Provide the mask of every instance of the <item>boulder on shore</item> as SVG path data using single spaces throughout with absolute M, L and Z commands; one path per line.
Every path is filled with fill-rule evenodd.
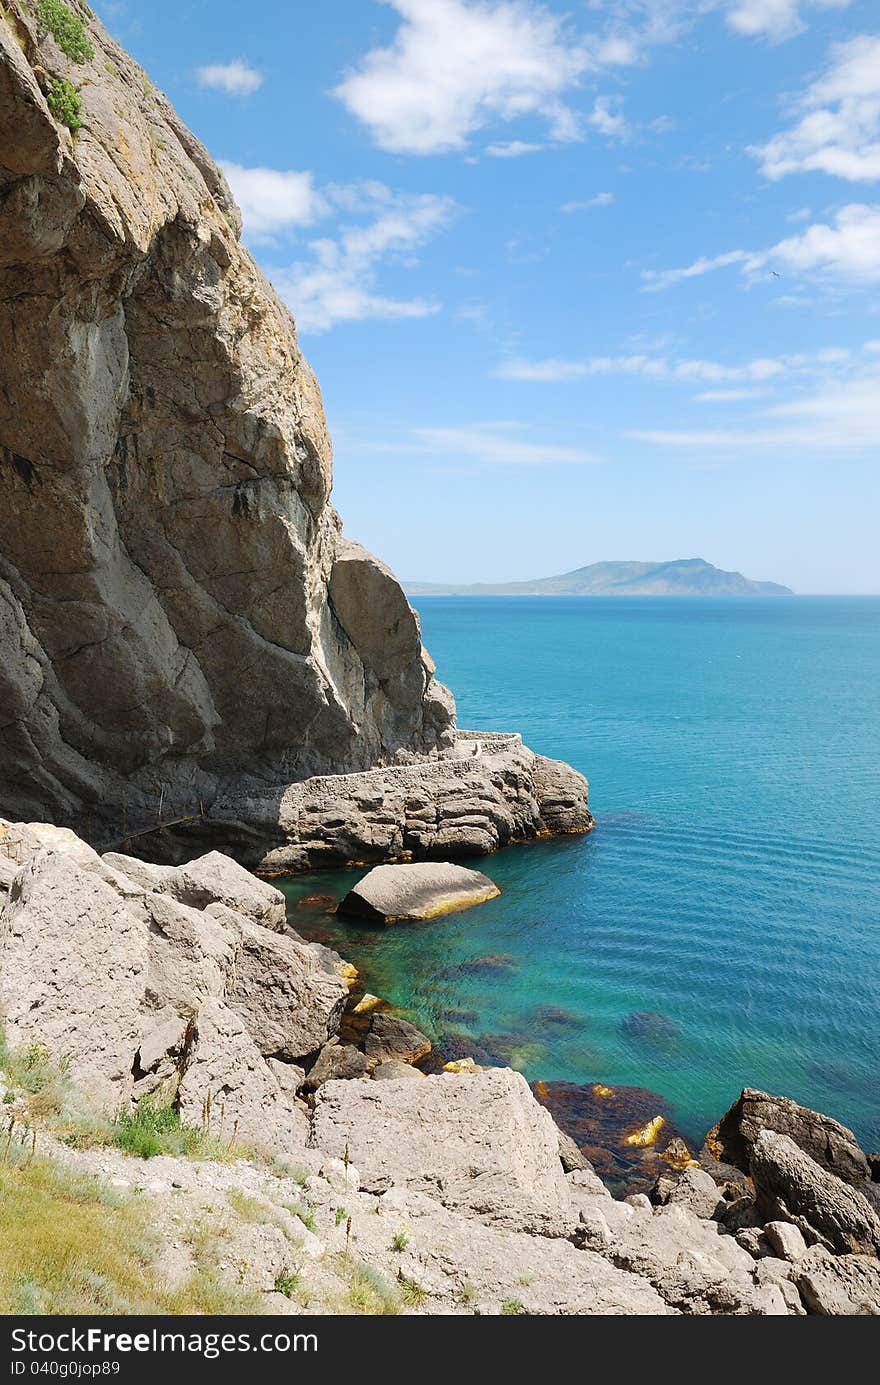
M 481 872 L 443 862 L 396 865 L 380 865 L 369 872 L 348 894 L 339 906 L 339 912 L 371 921 L 385 923 L 430 919 L 441 915 L 466 909 L 498 896 L 501 892 L 497 885 Z

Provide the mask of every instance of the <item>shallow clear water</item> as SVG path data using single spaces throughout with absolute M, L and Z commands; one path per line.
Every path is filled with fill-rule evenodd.
M 368 983 L 436 1034 L 476 1040 L 507 1055 L 528 1077 L 651 1087 L 671 1100 L 677 1124 L 696 1137 L 715 1121 L 744 1083 L 786 1093 L 844 1120 L 870 1149 L 880 1147 L 877 1037 L 880 1032 L 880 737 L 880 599 L 433 598 L 420 601 L 425 642 L 457 696 L 462 727 L 521 731 L 532 748 L 567 760 L 588 774 L 597 829 L 588 837 L 508 849 L 481 863 L 504 890 L 500 898 L 469 912 L 420 925 L 369 931 L 296 909 L 295 925 L 324 929 L 364 969 Z M 292 900 L 314 889 L 342 894 L 354 877 L 342 872 L 290 882 Z M 632 1013 L 653 1012 L 666 1022 L 628 1022 Z

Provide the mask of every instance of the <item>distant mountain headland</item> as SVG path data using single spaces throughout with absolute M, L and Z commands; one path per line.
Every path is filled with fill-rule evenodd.
M 572 595 L 581 596 L 614 595 L 696 595 L 719 596 L 766 595 L 794 595 L 790 588 L 774 582 L 752 580 L 737 572 L 724 571 L 699 558 L 657 562 L 617 561 L 598 562 L 558 576 L 526 581 L 491 584 L 442 584 L 410 582 L 404 584 L 408 596 L 449 595 Z

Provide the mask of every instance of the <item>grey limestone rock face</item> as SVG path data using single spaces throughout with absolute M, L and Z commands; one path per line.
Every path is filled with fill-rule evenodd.
M 448 1073 L 418 1081 L 329 1082 L 320 1088 L 316 1100 L 311 1140 L 324 1152 L 341 1158 L 347 1148 L 367 1187 L 384 1179 L 432 1195 L 446 1207 L 495 1225 L 553 1235 L 566 1235 L 574 1219 L 568 1185 L 560 1162 L 556 1127 L 548 1112 L 536 1102 L 522 1076 L 507 1069 L 491 1069 L 462 1078 Z
M 429 919 L 475 906 L 499 895 L 500 891 L 493 881 L 480 872 L 445 862 L 425 863 L 389 864 L 375 867 L 346 895 L 339 906 L 339 912 L 375 922 L 390 923 L 404 921 Z
M 0 15 L 0 556 L 0 807 L 11 816 L 71 823 L 91 842 L 177 863 L 216 844 L 248 865 L 298 870 L 329 863 L 482 854 L 513 840 L 590 828 L 586 781 L 572 769 L 497 738 L 456 736 L 454 700 L 422 646 L 418 619 L 389 568 L 346 537 L 331 503 L 332 455 L 319 388 L 298 347 L 293 319 L 240 242 L 241 218 L 220 170 L 161 94 L 85 5 L 69 0 L 87 29 L 95 57 L 74 65 L 36 21 L 36 0 L 7 0 Z M 45 99 L 53 80 L 71 81 L 81 91 L 82 125 L 75 138 L 53 116 Z
M 0 1005 L 8 1042 L 15 1047 L 42 1043 L 56 1060 L 68 1059 L 71 1075 L 99 1107 L 114 1109 L 127 1101 L 132 1092 L 132 1060 L 139 1045 L 141 1028 L 139 1012 L 147 981 L 149 933 L 139 917 L 98 874 L 80 870 L 68 854 L 38 849 L 16 875 L 0 917 Z
M 276 781 L 393 761 L 398 752 L 432 755 L 450 746 L 454 707 L 423 656 L 418 621 L 389 569 L 345 539 L 331 504 L 332 456 L 318 384 L 299 350 L 292 317 L 239 242 L 241 217 L 212 158 L 88 8 L 70 0 L 87 29 L 95 56 L 77 66 L 36 22 L 37 0 L 9 0 L 0 13 L 0 422 L 0 800 L 14 816 L 95 822 L 102 838 L 128 805 L 129 827 L 155 811 L 161 786 L 169 804 L 193 806 L 247 773 Z M 79 88 L 83 125 L 74 140 L 45 100 L 53 79 Z

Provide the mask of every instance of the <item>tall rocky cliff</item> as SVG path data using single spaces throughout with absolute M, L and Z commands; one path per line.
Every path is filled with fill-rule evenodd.
M 308 777 L 446 757 L 454 747 L 454 704 L 421 646 L 418 620 L 388 568 L 345 537 L 330 502 L 331 450 L 318 386 L 297 345 L 293 320 L 238 239 L 242 221 L 220 171 L 163 96 L 79 0 L 69 0 L 66 14 L 84 25 L 85 43 L 71 43 L 36 0 L 6 0 L 0 11 L 0 806 L 8 815 L 77 823 L 98 838 L 167 804 L 210 804 L 221 794 L 238 799 L 241 782 L 281 785 Z

